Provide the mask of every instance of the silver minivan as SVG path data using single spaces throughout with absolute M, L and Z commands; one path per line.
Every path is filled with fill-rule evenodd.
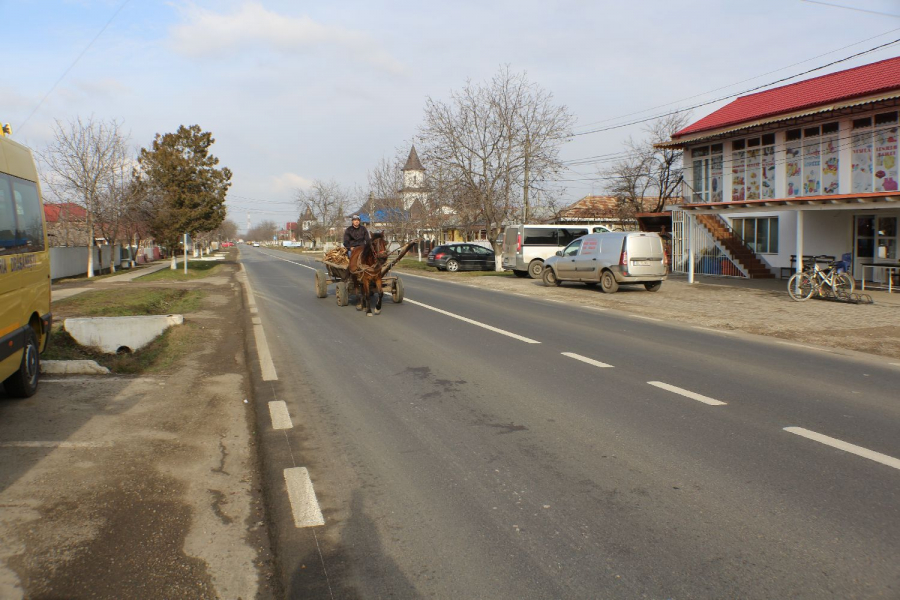
M 668 263 L 662 238 L 656 232 L 612 232 L 589 234 L 574 241 L 546 261 L 542 277 L 546 286 L 558 286 L 564 281 L 579 281 L 591 286 L 599 283 L 604 293 L 615 293 L 622 284 L 643 284 L 648 291 L 658 291 L 667 275 Z

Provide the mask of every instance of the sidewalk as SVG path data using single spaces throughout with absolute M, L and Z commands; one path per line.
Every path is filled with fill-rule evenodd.
M 60 286 L 57 284 L 51 285 L 51 301 L 58 301 L 81 293 L 89 290 L 94 286 L 109 283 L 120 283 L 133 281 L 134 279 L 171 267 L 171 259 L 163 259 L 145 267 L 138 267 L 131 269 L 125 270 L 115 275 L 98 280 L 90 279 L 86 279 L 77 283 L 67 284 Z M 183 264 L 183 257 L 176 258 L 176 262 Z
M 718 277 L 695 277 L 695 284 L 688 284 L 685 276 L 671 275 L 658 293 L 649 293 L 641 286 L 621 286 L 616 294 L 606 294 L 578 283 L 567 283 L 560 287 L 545 287 L 540 280 L 417 271 L 408 273 L 472 286 L 562 301 L 575 305 L 619 310 L 631 314 L 667 321 L 729 331 L 740 331 L 829 348 L 839 348 L 900 359 L 900 293 L 866 290 L 873 298 L 875 304 L 855 304 L 817 299 L 801 302 L 794 302 L 787 293 L 787 280 L 753 280 Z

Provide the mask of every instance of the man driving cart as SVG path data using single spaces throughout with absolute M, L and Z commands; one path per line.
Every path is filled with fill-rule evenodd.
M 351 272 L 357 270 L 357 264 L 353 262 L 353 249 L 357 247 L 362 247 L 371 242 L 370 235 L 366 227 L 361 224 L 361 220 L 359 214 L 354 214 L 351 218 L 351 225 L 345 229 L 343 240 L 343 245 L 347 251 L 350 261 L 349 268 Z

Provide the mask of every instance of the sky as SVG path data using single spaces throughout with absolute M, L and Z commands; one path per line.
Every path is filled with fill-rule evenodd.
M 268 219 L 280 224 L 298 218 L 297 192 L 318 179 L 361 190 L 381 159 L 405 155 L 422 123 L 426 99 L 445 100 L 468 81 L 485 82 L 505 64 L 548 91 L 577 118 L 575 133 L 622 124 L 732 95 L 900 38 L 900 0 L 752 0 L 663 0 L 611 1 L 457 0 L 453 2 L 349 0 L 307 2 L 295 0 L 0 0 L 4 45 L 0 91 L 0 122 L 12 124 L 15 139 L 39 151 L 49 143 L 54 123 L 82 117 L 120 121 L 136 151 L 151 144 L 155 134 L 175 131 L 179 125 L 198 124 L 217 139 L 212 151 L 234 173 L 227 203 L 229 217 L 242 229 Z M 561 148 L 561 159 L 571 161 L 621 151 L 627 138 L 644 138 L 644 123 L 575 136 Z M 555 182 L 566 204 L 605 190 L 597 171 L 609 165 L 599 162 L 575 165 Z M 900 43 L 799 78 L 807 78 L 900 55 Z M 725 104 L 721 101 L 691 111 L 693 121 Z

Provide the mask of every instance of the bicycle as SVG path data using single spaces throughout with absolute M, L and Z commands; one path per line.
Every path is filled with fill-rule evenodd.
M 806 301 L 814 295 L 823 297 L 827 295 L 824 291 L 826 284 L 836 298 L 844 300 L 850 299 L 855 289 L 855 283 L 852 277 L 847 273 L 839 270 L 838 263 L 831 261 L 827 269 L 823 270 L 819 267 L 817 259 L 822 258 L 818 256 L 813 258 L 812 265 L 792 276 L 788 282 L 788 293 L 794 301 Z

